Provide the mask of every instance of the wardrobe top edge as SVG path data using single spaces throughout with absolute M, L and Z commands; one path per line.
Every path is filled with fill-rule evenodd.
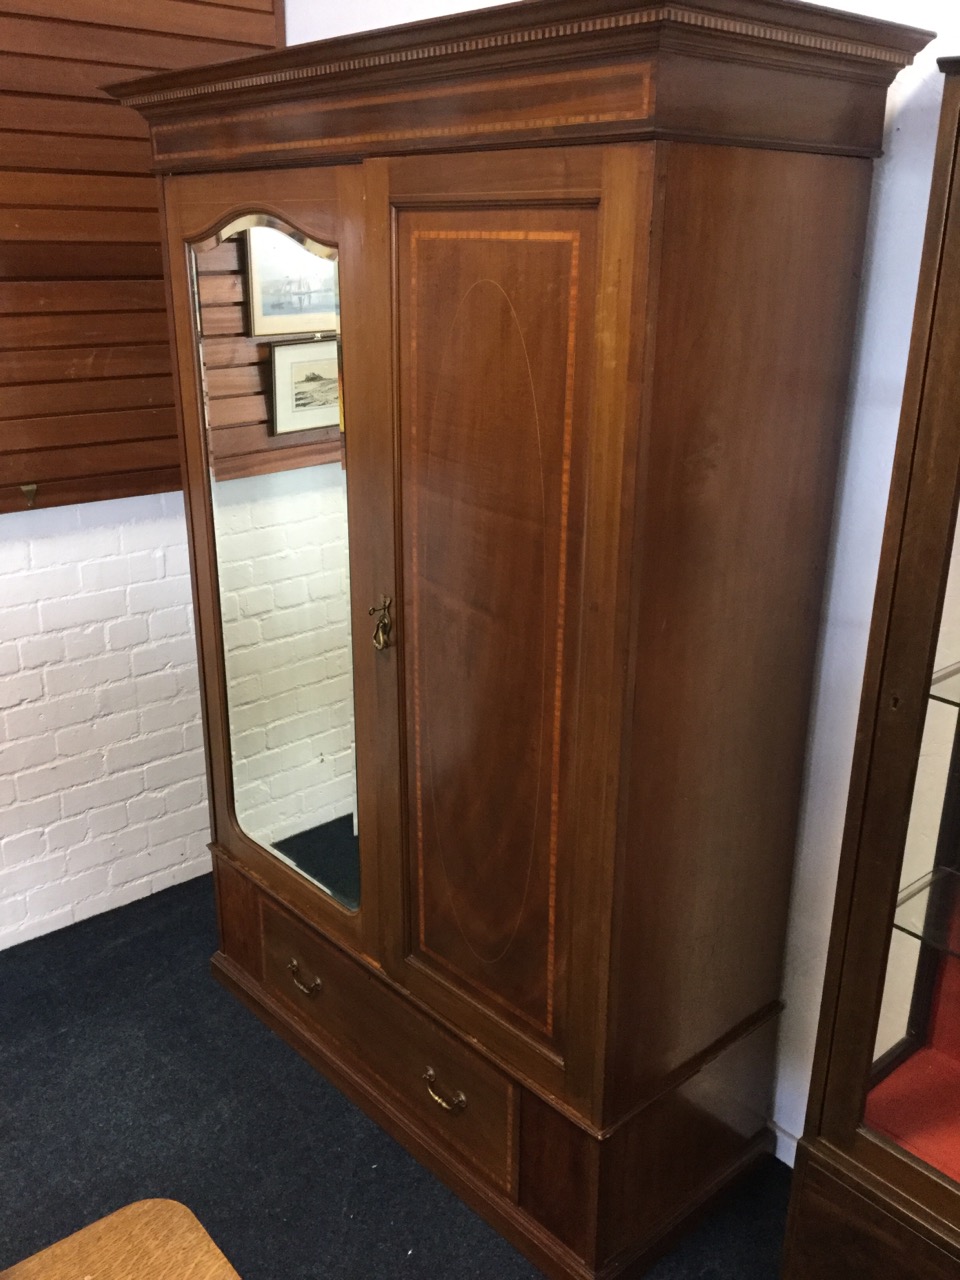
M 493 56 L 503 68 L 546 60 L 557 63 L 654 51 L 679 40 L 685 51 L 696 52 L 720 41 L 732 51 L 737 44 L 747 47 L 754 58 L 791 56 L 800 61 L 826 59 L 835 67 L 870 70 L 890 81 L 933 37 L 933 32 L 791 0 L 641 0 L 630 5 L 603 0 L 517 0 L 510 4 L 304 44 L 228 62 L 146 77 L 107 86 L 109 94 L 148 117 L 169 110 L 182 111 L 224 96 L 249 95 L 282 87 L 307 92 L 322 85 L 390 78 L 400 82 L 415 71 L 418 81 L 433 73 L 440 79 L 488 65 Z

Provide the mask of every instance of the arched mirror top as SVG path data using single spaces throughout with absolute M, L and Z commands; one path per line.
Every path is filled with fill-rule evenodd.
M 184 230 L 188 246 L 199 253 L 210 250 L 251 228 L 267 228 L 284 234 L 311 252 L 323 257 L 337 257 L 338 240 L 334 221 L 322 215 L 326 206 L 321 202 L 316 209 L 286 212 L 261 206 L 254 208 L 244 206 L 229 208 L 212 221 L 201 225 L 197 231 Z M 317 223 L 329 223 L 322 231 Z
M 237 266 L 243 277 L 241 285 L 246 323 L 243 336 L 268 339 L 291 335 L 340 333 L 339 310 L 338 247 L 335 241 L 320 241 L 273 214 L 260 211 L 232 215 L 191 243 L 197 271 L 203 271 L 203 259 L 224 246 L 236 246 Z

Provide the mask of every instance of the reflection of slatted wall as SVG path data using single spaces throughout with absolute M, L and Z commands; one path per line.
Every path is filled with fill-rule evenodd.
M 231 240 L 215 249 L 197 254 L 204 361 L 206 370 L 213 468 L 219 480 L 315 465 L 340 458 L 339 430 L 335 427 L 278 436 L 271 436 L 269 426 L 272 415 L 270 342 L 247 338 L 246 280 L 237 240 Z
M 178 488 L 179 472 L 162 282 L 156 184 L 150 172 L 146 126 L 137 114 L 108 99 L 100 86 L 144 74 L 244 56 L 282 43 L 283 0 L 15 0 L 4 0 L 0 17 L 0 361 L 0 511 Z

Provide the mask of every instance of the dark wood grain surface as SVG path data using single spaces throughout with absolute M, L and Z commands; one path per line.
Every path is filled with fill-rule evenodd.
M 662 196 L 656 342 L 638 493 L 634 587 L 635 745 L 624 783 L 629 806 L 621 834 L 621 902 L 609 1107 L 614 1115 L 637 1090 L 653 1089 L 683 1062 L 777 1002 L 810 696 L 857 296 L 856 262 L 865 227 L 870 176 L 866 162 L 745 149 L 735 151 L 670 144 L 661 152 Z M 728 931 L 740 941 L 729 952 L 718 943 Z
M 277 46 L 274 0 L 148 0 L 80 0 L 66 8 L 52 0 L 11 0 L 0 17 L 0 340 L 0 511 L 178 488 L 179 466 L 170 377 L 168 331 L 162 288 L 157 183 L 150 173 L 150 149 L 144 119 L 107 96 L 101 86 L 117 77 L 218 61 Z M 145 405 L 158 407 L 150 416 L 141 411 Z
M 405 719 L 398 729 L 413 827 L 405 857 L 389 869 L 406 887 L 406 917 L 385 900 L 382 909 L 397 922 L 387 941 L 391 973 L 519 1069 L 592 1117 L 596 1103 L 597 1043 L 602 1017 L 606 932 L 577 927 L 585 915 L 604 921 L 610 889 L 604 824 L 614 821 L 589 771 L 606 772 L 619 749 L 617 708 L 623 665 L 607 657 L 621 642 L 615 626 L 590 627 L 585 609 L 602 616 L 617 596 L 619 507 L 602 501 L 586 506 L 587 492 L 615 492 L 637 404 L 632 382 L 604 379 L 597 356 L 629 364 L 630 334 L 641 331 L 645 256 L 636 250 L 636 226 L 650 216 L 653 149 L 630 147 L 498 153 L 477 165 L 429 158 L 390 161 L 385 225 L 441 230 L 500 255 L 501 286 L 517 295 L 517 323 L 534 356 L 517 389 L 492 391 L 509 436 L 516 457 L 527 447 L 523 467 L 499 462 L 496 417 L 458 397 L 446 416 L 471 443 L 467 450 L 443 441 L 443 414 L 431 468 L 452 457 L 459 479 L 423 524 L 461 528 L 471 502 L 481 522 L 475 537 L 430 543 L 449 564 L 431 569 L 430 592 L 446 573 L 460 574 L 461 594 L 472 606 L 450 621 L 487 672 L 484 696 L 454 687 L 460 657 L 435 665 L 428 677 L 445 683 L 452 703 L 469 709 L 461 724 L 477 734 L 473 743 L 447 738 L 450 755 L 477 791 L 472 810 L 482 834 L 459 840 L 455 810 L 446 810 L 448 863 L 437 862 L 438 830 L 428 787 L 418 819 L 417 694 L 416 606 L 420 560 L 410 560 L 416 508 L 405 502 L 402 527 Z M 518 1002 L 518 981 L 460 935 L 443 880 L 451 872 L 461 894 L 475 894 L 478 925 L 511 946 L 533 999 L 540 999 L 540 1026 Z M 478 318 L 459 368 L 496 378 L 504 321 L 514 322 L 509 311 Z M 398 444 L 402 467 L 416 467 L 410 357 L 407 304 L 398 313 L 401 369 Z M 537 815 L 525 814 L 526 848 L 516 820 L 495 832 L 502 800 L 524 786 Z M 503 843 L 497 856 L 507 889 L 502 895 L 495 876 L 472 871 L 489 853 L 483 833 Z M 408 240 L 397 238 L 397 270 L 409 281 Z M 456 296 L 450 316 L 471 283 L 448 271 Z M 532 289 L 552 257 L 558 282 Z M 500 493 L 512 503 L 513 518 L 496 525 Z M 448 589 L 427 599 L 442 609 L 458 609 Z M 426 624 L 419 635 L 440 648 L 450 640 Z M 518 762 L 536 743 L 536 766 L 524 776 Z M 413 212 L 433 204 L 449 210 L 432 221 Z M 570 243 L 573 231 L 579 235 L 575 296 Z M 441 361 L 443 351 L 428 346 L 416 360 Z M 511 624 L 497 637 L 497 614 L 509 612 Z M 508 680 L 528 701 L 498 689 Z M 469 574 L 456 557 L 477 557 Z M 576 705 L 590 688 L 583 715 Z M 429 326 L 433 308 L 420 307 Z M 540 584 L 528 577 L 540 565 Z M 494 217 L 484 206 L 503 206 Z
M 960 1267 L 960 1239 L 955 1232 L 952 1239 L 931 1226 L 917 1210 L 918 1205 L 893 1204 L 877 1184 L 858 1178 L 851 1168 L 827 1157 L 826 1148 L 810 1151 L 802 1144 L 798 1151 L 784 1264 L 784 1280 L 833 1280 L 840 1275 L 866 1280 L 954 1280 Z
M 354 964 L 347 956 L 279 910 L 264 907 L 264 981 L 267 991 L 359 1068 L 374 1077 L 379 1088 L 394 1097 L 437 1139 L 507 1195 L 512 1196 L 516 1170 L 516 1086 L 491 1064 L 412 1009 L 397 1001 L 369 971 Z M 296 976 L 290 969 L 292 961 L 298 964 Z
M 303 46 L 266 61 L 234 63 L 222 77 L 170 76 L 116 87 L 117 95 L 136 104 L 154 124 L 153 145 L 160 167 L 219 167 L 226 163 L 285 164 L 308 154 L 314 138 L 323 137 L 328 155 L 412 150 L 582 140 L 588 137 L 684 137 L 876 155 L 885 89 L 894 75 L 927 41 L 930 34 L 782 0 L 729 0 L 725 5 L 670 6 L 651 0 L 624 7 L 605 0 L 545 0 L 504 10 L 481 11 Z M 452 85 L 451 71 L 464 79 Z
M 410 892 L 415 914 L 411 953 L 549 1037 L 554 1031 L 557 996 L 556 913 L 564 653 L 580 627 L 577 607 L 579 548 L 569 503 L 574 425 L 584 421 L 585 396 L 575 380 L 578 344 L 593 341 L 587 305 L 594 289 L 596 214 L 575 210 L 542 211 L 518 206 L 499 213 L 470 209 L 467 202 L 453 211 L 436 214 L 400 211 L 398 219 L 400 312 L 401 390 L 400 416 L 403 510 L 406 725 L 413 849 Z

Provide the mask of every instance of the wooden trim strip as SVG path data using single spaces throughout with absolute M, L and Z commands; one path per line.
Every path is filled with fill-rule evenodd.
M 0 130 L 0 149 L 5 165 L 18 170 L 28 169 L 46 171 L 77 171 L 90 175 L 99 173 L 143 176 L 151 174 L 151 149 L 148 139 L 106 138 L 95 135 L 47 133 L 30 134 L 17 130 Z
M 112 243 L 153 244 L 159 242 L 160 226 L 157 210 L 152 212 L 38 207 L 0 207 L 0 239 L 7 241 L 34 241 L 71 243 Z
M 0 398 L 0 430 L 4 419 L 51 415 L 65 412 L 104 411 L 127 408 L 167 407 L 173 405 L 173 386 L 170 374 L 163 376 L 108 377 L 87 381 L 24 384 L 5 387 Z
M 107 474 L 112 471 L 127 472 L 135 468 L 153 469 L 177 466 L 179 457 L 179 446 L 176 437 L 162 436 L 101 444 L 72 446 L 66 445 L 58 449 L 32 450 L 0 453 L 0 485 L 17 484 L 36 484 L 85 476 Z
M 68 313 L 0 316 L 0 350 L 29 352 L 41 348 L 69 348 L 80 338 L 89 346 L 122 346 L 169 342 L 166 310 L 149 311 Z
M 62 100 L 77 100 L 102 104 L 112 100 L 102 86 L 109 82 L 149 74 L 162 74 L 166 69 L 158 62 L 148 69 L 119 63 L 97 63 L 86 61 L 79 57 L 11 53 L 4 50 L 0 52 L 0 88 L 5 92 L 48 95 Z
M 0 116 L 5 130 L 29 133 L 46 133 L 104 138 L 132 138 L 145 139 L 149 136 L 146 123 L 138 114 L 112 100 L 90 102 L 67 99 L 59 96 L 0 91 Z
M 17 485 L 0 489 L 0 513 L 19 511 L 33 507 L 40 508 L 117 498 L 176 491 L 181 488 L 179 466 L 156 469 L 106 473 L 63 480 L 53 480 L 40 484 L 35 494 L 29 500 Z
M 74 380 L 112 379 L 168 374 L 171 366 L 169 342 L 138 345 L 110 345 L 83 347 L 37 348 L 24 351 L 0 352 L 0 386 L 11 387 L 18 384 L 45 384 L 53 391 L 59 390 L 62 395 L 69 395 L 68 385 Z
M 26 17 L 0 12 L 0 47 L 7 53 L 70 59 L 101 65 L 130 65 L 148 70 L 164 64 L 173 69 L 183 70 L 195 68 L 199 59 L 209 62 L 248 58 L 255 49 L 249 44 L 212 37 L 200 38 L 174 34 L 133 31 L 90 23 L 79 23 L 64 16 L 61 4 L 61 19 Z M 271 39 L 260 46 L 264 51 L 274 47 Z
M 190 3 L 202 3 L 208 8 L 251 10 L 263 13 L 267 13 L 273 16 L 275 11 L 273 0 L 189 0 Z
M 24 284 L 38 284 L 66 279 L 79 285 L 88 279 L 114 283 L 129 280 L 139 282 L 150 279 L 162 280 L 162 261 L 159 243 L 120 243 L 115 241 L 78 243 L 0 240 L 0 288 L 5 288 L 2 282 L 9 280 Z
M 72 279 L 54 280 L 0 281 L 0 315 L 51 315 L 57 313 L 86 314 L 149 311 L 165 311 L 163 282 L 158 279 Z
M 158 200 L 156 179 L 151 176 L 136 177 L 118 176 L 94 176 L 83 173 L 55 173 L 13 169 L 4 171 L 0 189 L 0 206 L 43 206 L 49 208 L 94 208 L 98 210 L 149 210 L 156 216 Z
M 238 9 L 234 6 L 223 6 L 232 10 L 229 16 L 217 12 L 219 5 L 186 3 L 182 0 L 155 0 L 150 4 L 143 4 L 141 0 L 111 0 L 107 6 L 100 0 L 70 0 L 65 12 L 64 0 L 3 0 L 4 14 L 43 20 L 63 20 L 66 16 L 71 22 L 121 29 L 130 34 L 142 32 L 184 37 L 191 40 L 204 39 L 217 40 L 229 21 L 231 42 L 267 48 L 274 47 L 275 32 L 272 12 L 255 10 L 248 6 Z
M 105 444 L 114 441 L 176 437 L 177 426 L 174 408 L 170 406 L 143 409 L 129 408 L 103 412 L 71 413 L 50 416 L 0 420 L 0 456 L 7 451 L 58 449 L 65 445 L 76 446 Z

